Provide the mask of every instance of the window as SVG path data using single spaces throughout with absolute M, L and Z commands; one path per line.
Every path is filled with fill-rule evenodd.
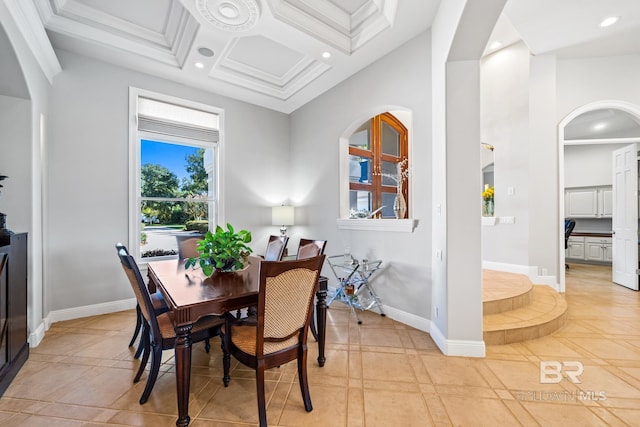
M 396 218 L 393 207 L 397 193 L 401 192 L 409 206 L 407 173 L 408 169 L 408 133 L 406 127 L 394 116 L 387 112 L 374 117 L 365 123 L 352 134 L 349 139 L 349 203 L 350 217 L 365 217 L 375 211 L 374 217 L 381 218 Z
M 146 261 L 153 258 L 177 255 L 177 238 L 182 235 L 205 231 L 214 228 L 219 219 L 217 160 L 219 156 L 219 134 L 220 110 L 211 107 L 173 98 L 132 89 L 130 101 L 134 118 L 131 133 L 131 166 L 130 251 Z

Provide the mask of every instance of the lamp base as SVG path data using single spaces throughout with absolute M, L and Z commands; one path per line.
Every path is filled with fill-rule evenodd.
M 287 228 L 286 226 L 282 225 L 280 229 L 281 236 L 286 236 Z
M 10 244 L 10 239 L 11 237 L 14 233 L 6 228 L 6 215 L 2 213 L 0 213 L 0 246 L 6 245 Z

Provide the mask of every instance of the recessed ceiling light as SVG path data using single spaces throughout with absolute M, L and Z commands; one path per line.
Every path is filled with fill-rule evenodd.
M 617 16 L 612 16 L 604 19 L 599 25 L 599 26 L 604 28 L 612 25 L 616 23 L 620 18 Z
M 239 12 L 237 8 L 233 4 L 227 3 L 225 3 L 220 6 L 218 10 L 219 10 L 220 14 L 227 18 L 231 19 L 235 18 L 239 16 Z
M 489 48 L 492 49 L 496 49 L 502 46 L 502 42 L 498 40 L 495 41 L 490 44 Z
M 201 62 L 197 62 L 193 65 L 197 68 L 202 69 L 204 68 L 204 64 Z
M 327 51 L 326 51 L 322 53 L 322 57 L 326 59 L 330 58 L 331 57 L 331 53 Z

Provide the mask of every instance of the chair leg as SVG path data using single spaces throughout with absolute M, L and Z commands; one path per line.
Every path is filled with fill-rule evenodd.
M 211 348 L 210 339 L 207 338 L 205 341 L 205 346 L 204 346 L 206 353 L 209 353 Z
M 137 304 L 136 307 L 136 323 L 133 335 L 128 346 L 132 347 L 140 331 L 142 324 L 142 315 L 141 310 L 139 304 Z
M 142 404 L 146 403 L 151 392 L 155 384 L 157 377 L 159 373 L 159 369 L 162 357 L 162 347 L 157 344 L 153 346 L 151 360 L 151 367 L 150 371 L 145 388 L 139 402 Z
M 306 411 L 309 412 L 313 409 L 309 391 L 308 381 L 307 374 L 307 353 L 306 349 L 301 350 L 299 355 L 297 359 L 298 369 L 298 373 L 299 381 L 302 397 Z
M 137 349 L 134 355 L 134 359 L 138 359 L 142 354 L 144 350 L 144 344 L 142 336 L 139 342 Z M 143 321 L 144 323 L 144 320 Z
M 256 376 L 257 398 L 259 417 L 259 427 L 267 427 L 266 406 L 265 390 L 264 381 L 264 366 L 258 366 L 256 369 Z
M 150 349 L 150 344 L 149 339 L 150 333 L 148 324 L 144 321 L 142 328 L 142 332 L 141 343 L 144 348 L 143 355 L 138 371 L 134 379 L 134 383 L 137 383 L 140 379 L 140 378 L 146 367 L 148 361 Z
M 316 342 L 318 341 L 318 338 L 316 324 L 316 312 L 315 305 L 314 303 L 313 308 L 310 323 L 310 330 Z

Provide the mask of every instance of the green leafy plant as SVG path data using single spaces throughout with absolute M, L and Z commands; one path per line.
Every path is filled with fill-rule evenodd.
M 193 257 L 189 258 L 185 265 L 185 269 L 199 265 L 206 276 L 211 276 L 216 269 L 224 271 L 231 271 L 243 269 L 248 256 L 253 250 L 246 245 L 251 241 L 251 233 L 246 230 L 235 231 L 231 224 L 227 224 L 227 228 L 226 232 L 222 227 L 217 226 L 215 232 L 207 231 L 203 239 L 198 242 L 197 250 L 199 254 L 198 258 Z

